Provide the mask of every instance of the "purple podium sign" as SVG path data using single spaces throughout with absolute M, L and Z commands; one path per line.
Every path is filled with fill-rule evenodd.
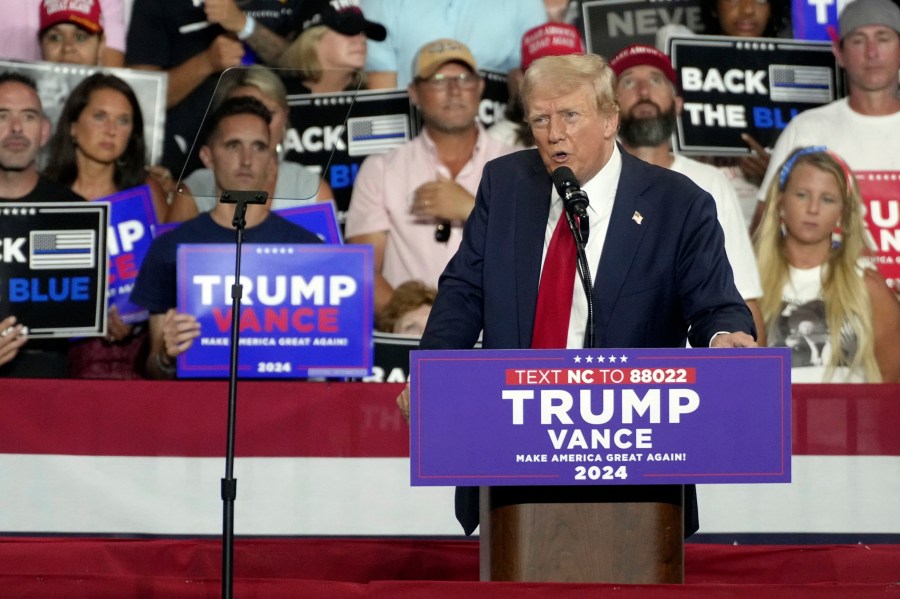
M 410 355 L 411 413 L 411 481 L 414 486 L 553 485 L 732 483 L 790 483 L 791 447 L 791 417 L 790 354 L 787 348 L 721 349 L 682 349 L 503 350 L 413 351 Z

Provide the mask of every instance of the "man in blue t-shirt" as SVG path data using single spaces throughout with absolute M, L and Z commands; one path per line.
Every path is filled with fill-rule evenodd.
M 193 315 L 176 311 L 177 288 L 176 267 L 177 248 L 180 243 L 234 243 L 236 234 L 232 224 L 235 205 L 220 202 L 209 212 L 202 214 L 154 240 L 143 262 L 131 296 L 132 302 L 145 308 L 150 312 L 149 330 L 151 346 L 147 361 L 147 373 L 151 378 L 166 379 L 175 376 L 175 359 L 190 347 L 200 332 L 199 323 Z M 270 143 L 269 123 L 272 115 L 257 99 L 249 97 L 235 97 L 224 101 L 211 117 L 210 134 L 200 152 L 201 161 L 214 173 L 217 197 L 223 190 L 240 191 L 263 190 L 275 156 Z M 247 206 L 244 240 L 250 243 L 322 243 L 316 235 L 270 212 L 268 203 Z

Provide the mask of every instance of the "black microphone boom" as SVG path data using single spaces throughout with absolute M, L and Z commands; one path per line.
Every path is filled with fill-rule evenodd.
M 587 303 L 587 318 L 584 345 L 587 349 L 594 346 L 594 309 L 592 291 L 593 285 L 585 247 L 589 233 L 589 223 L 587 209 L 589 202 L 587 194 L 581 189 L 573 172 L 569 167 L 562 166 L 553 171 L 552 178 L 555 187 L 563 202 L 568 224 L 575 240 L 577 256 L 577 267 L 583 286 Z
M 562 166 L 553 171 L 552 178 L 556 189 L 563 201 L 566 211 L 579 218 L 586 218 L 589 201 L 587 194 L 581 189 L 577 180 L 572 170 L 568 167 Z
M 582 237 L 582 241 L 586 243 L 589 231 L 587 208 L 589 204 L 588 195 L 581 189 L 573 172 L 569 167 L 561 166 L 552 173 L 553 182 L 562 200 L 566 212 L 579 220 L 579 227 Z

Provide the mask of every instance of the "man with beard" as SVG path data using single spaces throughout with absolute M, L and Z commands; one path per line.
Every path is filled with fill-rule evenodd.
M 38 173 L 36 162 L 39 151 L 49 138 L 51 126 L 44 114 L 35 83 L 32 79 L 14 72 L 0 73 L 0 202 L 85 201 L 81 197 L 64 186 L 49 181 Z M 27 336 L 26 323 L 18 323 L 13 315 L 0 314 L 0 377 L 17 377 L 61 378 L 66 376 L 68 371 L 66 355 L 67 340 L 49 340 L 33 341 L 26 346 Z
M 460 245 L 463 225 L 475 204 L 475 195 L 485 163 L 516 149 L 488 137 L 476 118 L 484 84 L 470 50 L 462 43 L 449 39 L 440 39 L 421 47 L 413 66 L 413 81 L 408 88 L 410 99 L 421 110 L 423 129 L 419 136 L 387 153 L 369 156 L 362 164 L 354 183 L 345 229 L 348 243 L 372 244 L 374 252 L 376 314 L 386 306 L 397 286 L 409 280 L 417 280 L 436 288 L 439 276 Z
M 733 188 L 723 174 L 713 167 L 671 152 L 670 141 L 676 125 L 676 117 L 682 109 L 682 99 L 677 93 L 677 78 L 669 58 L 654 47 L 636 44 L 623 49 L 612 58 L 609 64 L 618 77 L 616 90 L 620 105 L 619 139 L 628 152 L 647 162 L 681 173 L 712 195 L 716 203 L 718 220 L 725 234 L 725 249 L 734 274 L 735 284 L 750 309 L 758 332 L 760 345 L 765 346 L 765 329 L 757 299 L 762 296 L 761 283 L 752 247 L 740 206 Z

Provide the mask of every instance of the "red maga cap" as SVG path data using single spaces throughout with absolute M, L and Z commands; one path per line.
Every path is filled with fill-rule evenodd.
M 40 15 L 39 32 L 43 33 L 46 29 L 60 23 L 72 23 L 93 34 L 99 34 L 103 32 L 101 21 L 101 12 L 99 0 L 42 0 L 40 6 Z
M 584 49 L 578 29 L 574 26 L 563 23 L 551 22 L 528 30 L 522 37 L 521 50 L 521 70 L 526 71 L 533 61 L 543 57 L 576 54 L 584 54 Z
M 678 86 L 677 77 L 670 60 L 666 55 L 654 47 L 647 45 L 635 44 L 627 47 L 617 53 L 608 63 L 618 77 L 625 71 L 636 66 L 650 66 L 659 69 L 673 85 Z

